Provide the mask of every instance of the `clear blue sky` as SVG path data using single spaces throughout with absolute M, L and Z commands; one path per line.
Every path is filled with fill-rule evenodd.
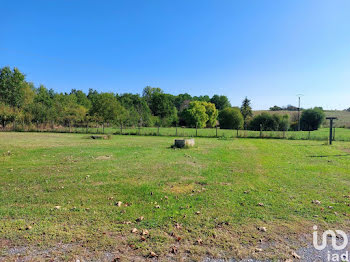
M 274 105 L 296 104 L 296 94 L 303 93 L 302 103 L 303 107 L 322 106 L 327 109 L 342 109 L 350 107 L 350 0 L 289 0 L 283 1 L 251 0 L 198 0 L 155 0 L 95 1 L 61 0 L 23 1 L 1 0 L 0 66 L 16 66 L 27 75 L 27 80 L 61 92 L 68 92 L 73 88 L 86 91 L 90 88 L 102 91 L 141 93 L 146 85 L 156 86 L 172 94 L 188 92 L 192 95 L 213 94 L 223 94 L 228 96 L 233 105 L 239 105 L 246 95 L 252 100 L 254 109 L 264 109 Z

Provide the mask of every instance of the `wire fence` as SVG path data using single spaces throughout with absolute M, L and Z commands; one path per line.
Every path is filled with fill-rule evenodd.
M 327 141 L 329 138 L 329 128 L 324 128 L 314 131 L 262 131 L 240 130 L 234 130 L 215 128 L 201 128 L 201 129 L 182 127 L 126 127 L 120 128 L 108 126 L 104 127 L 97 125 L 96 126 L 82 127 L 66 127 L 62 126 L 56 127 L 38 127 L 34 126 L 25 129 L 21 128 L 9 127 L 5 129 L 0 129 L 2 131 L 13 131 L 36 132 L 74 133 L 87 134 L 104 134 L 127 135 L 150 136 L 160 136 L 183 137 L 195 137 L 218 138 L 254 138 L 300 140 L 312 140 Z M 335 128 L 333 131 L 333 141 L 350 141 L 350 129 L 344 128 Z

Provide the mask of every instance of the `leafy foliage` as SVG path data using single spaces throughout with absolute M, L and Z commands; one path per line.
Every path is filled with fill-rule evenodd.
M 257 131 L 261 130 L 266 131 L 287 131 L 289 128 L 289 117 L 288 115 L 270 114 L 265 112 L 258 115 L 257 115 L 250 121 L 249 125 L 249 129 Z
M 207 122 L 209 119 L 209 117 L 206 112 L 206 108 L 204 102 L 197 101 L 194 101 L 190 102 L 189 106 L 183 113 L 183 117 L 188 126 L 201 128 L 205 127 Z
M 3 103 L 0 103 L 0 121 L 3 127 L 7 127 L 5 126 L 10 122 L 14 121 L 16 117 L 16 113 L 14 109 L 7 105 Z
M 270 111 L 280 111 L 284 109 L 276 105 L 274 106 L 269 108 Z
M 214 95 L 210 100 L 211 103 L 215 104 L 215 106 L 218 110 L 222 110 L 226 108 L 231 107 L 231 105 L 227 97 L 223 95 Z
M 302 130 L 309 130 L 307 131 L 317 130 L 321 125 L 325 118 L 325 114 L 322 109 L 323 108 L 316 107 L 312 109 L 303 110 L 300 120 L 300 125 Z
M 9 67 L 5 67 L 0 70 L 0 101 L 9 105 L 13 107 L 21 107 L 24 101 L 25 76 L 15 67 L 12 71 Z
M 219 118 L 220 128 L 223 129 L 238 129 L 242 128 L 243 124 L 243 117 L 241 113 L 239 108 L 235 107 L 230 107 L 232 108 L 226 108 L 219 113 Z
M 246 130 L 247 126 L 247 122 L 249 118 L 253 116 L 252 109 L 250 105 L 251 101 L 246 97 L 243 101 L 240 110 L 243 117 L 244 127 Z
M 206 111 L 207 116 L 208 114 L 208 119 L 206 125 L 208 127 L 215 127 L 216 125 L 218 115 L 218 111 L 215 106 L 215 104 L 208 102 L 202 102 L 205 107 Z
M 116 121 L 118 115 L 122 111 L 122 107 L 120 103 L 112 93 L 102 93 L 97 95 L 95 99 L 93 101 L 91 111 L 90 109 L 90 114 L 95 117 L 95 119 L 101 123 L 111 122 L 112 123 Z

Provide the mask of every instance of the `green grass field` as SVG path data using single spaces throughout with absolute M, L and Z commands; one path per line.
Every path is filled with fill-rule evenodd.
M 36 261 L 43 257 L 71 261 L 78 258 L 96 260 L 104 258 L 125 260 L 143 259 L 155 256 L 160 260 L 197 260 L 204 257 L 279 259 L 291 258 L 290 252 L 297 249 L 311 234 L 314 223 L 323 229 L 341 226 L 342 230 L 350 229 L 349 217 L 350 213 L 350 143 L 336 141 L 332 147 L 321 141 L 266 139 L 196 138 L 196 147 L 188 149 L 170 149 L 173 137 L 127 136 L 112 136 L 110 140 L 92 140 L 82 134 L 27 133 L 4 133 L 0 134 L 0 259 L 13 260 L 22 256 Z M 311 203 L 317 199 L 321 204 Z

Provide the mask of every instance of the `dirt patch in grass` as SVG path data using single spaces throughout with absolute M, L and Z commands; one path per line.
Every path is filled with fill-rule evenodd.
M 141 230 L 137 233 L 128 233 L 106 232 L 104 236 L 113 239 L 112 245 L 95 247 L 88 243 L 60 243 L 48 247 L 28 246 L 14 246 L 5 240 L 0 240 L 0 244 L 4 243 L 0 257 L 0 261 L 16 261 L 20 256 L 25 261 L 39 261 L 46 259 L 55 258 L 55 261 L 104 261 L 148 261 L 153 258 L 162 261 L 200 261 L 205 258 L 222 259 L 253 259 L 261 261 L 274 260 L 285 261 L 289 259 L 293 261 L 293 252 L 297 252 L 301 247 L 308 246 L 312 243 L 312 223 L 308 222 L 280 223 L 267 223 L 261 222 L 248 225 L 234 225 L 218 221 L 215 228 L 197 228 L 182 226 L 171 228 L 161 228 L 150 230 L 147 235 L 142 235 Z M 266 227 L 266 231 L 259 230 L 262 227 Z M 151 256 L 152 251 L 156 256 Z M 302 256 L 301 261 L 305 261 Z
M 350 148 L 342 148 L 341 150 L 347 153 L 350 153 Z
M 99 156 L 94 159 L 98 160 L 109 160 L 113 157 L 110 155 L 105 155 L 103 156 Z

